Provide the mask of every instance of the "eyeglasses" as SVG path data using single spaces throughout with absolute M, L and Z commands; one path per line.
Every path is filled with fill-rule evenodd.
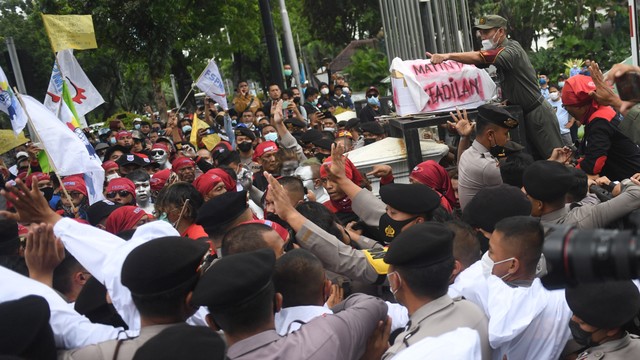
M 118 195 L 122 198 L 123 198 L 131 194 L 129 191 L 123 190 L 119 190 L 121 191 L 115 191 L 109 192 L 106 194 L 107 198 L 115 198 L 117 194 Z
M 151 153 L 152 156 L 163 156 L 167 153 L 163 150 L 152 150 Z

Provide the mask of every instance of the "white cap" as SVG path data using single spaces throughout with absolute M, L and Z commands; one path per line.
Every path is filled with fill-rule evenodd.
M 28 153 L 23 151 L 19 151 L 16 155 L 16 159 L 18 159 L 22 157 L 29 157 Z

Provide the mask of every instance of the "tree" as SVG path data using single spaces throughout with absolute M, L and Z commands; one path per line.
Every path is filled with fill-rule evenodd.
M 349 84 L 351 88 L 357 91 L 364 90 L 371 85 L 380 86 L 380 81 L 389 75 L 389 69 L 386 55 L 377 48 L 367 47 L 357 49 L 351 58 L 352 63 L 348 67 L 344 69 L 344 72 L 349 74 Z M 384 93 L 382 89 L 379 90 Z

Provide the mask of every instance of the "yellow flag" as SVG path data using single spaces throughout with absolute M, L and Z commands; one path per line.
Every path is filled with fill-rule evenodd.
M 94 29 L 91 15 L 46 15 L 42 14 L 43 21 L 54 52 L 67 49 L 90 49 L 97 48 Z
M 200 128 L 207 128 L 211 127 L 204 121 L 198 119 L 194 116 L 195 120 L 193 121 L 192 130 L 190 138 L 190 142 L 198 147 L 197 140 L 197 133 Z M 202 141 L 206 148 L 210 151 L 218 144 L 221 140 L 218 134 L 211 134 L 203 137 Z

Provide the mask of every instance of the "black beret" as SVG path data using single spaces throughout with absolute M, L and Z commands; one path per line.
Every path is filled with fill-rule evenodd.
M 303 143 L 310 143 L 315 140 L 322 138 L 322 133 L 319 131 L 315 129 L 310 129 L 305 132 L 304 133 L 300 139 Z
M 436 264 L 446 260 L 453 259 L 453 241 L 455 234 L 443 224 L 432 222 L 426 222 L 413 225 L 399 234 L 390 245 L 384 257 L 384 261 L 388 264 L 392 265 L 410 267 L 424 267 Z
M 138 246 L 128 254 L 122 266 L 121 279 L 122 284 L 128 288 L 132 294 L 141 295 L 156 295 L 178 287 L 196 279 L 198 275 L 197 270 L 209 248 L 206 242 L 193 240 L 185 237 L 169 236 L 155 239 Z
M 92 226 L 96 226 L 101 221 L 107 217 L 115 210 L 121 206 L 121 205 L 108 200 L 102 200 L 97 202 L 96 202 L 87 208 L 86 212 L 88 221 Z
M 319 148 L 326 150 L 331 150 L 331 148 L 333 143 L 334 142 L 328 139 L 322 138 L 320 139 L 319 139 L 312 141 L 313 145 L 314 145 Z
M 427 186 L 422 184 L 389 184 L 381 187 L 379 192 L 382 201 L 386 204 L 399 211 L 410 214 L 427 214 L 438 208 L 442 199 L 439 194 Z
M 495 124 L 501 127 L 509 129 L 513 129 L 517 127 L 519 123 L 507 110 L 501 107 L 494 105 L 487 104 L 481 106 L 477 108 L 478 113 L 477 116 L 477 121 Z
M 564 165 L 556 161 L 540 160 L 528 166 L 523 173 L 523 185 L 528 195 L 537 200 L 548 202 L 558 200 L 564 197 L 573 184 L 574 178 L 572 172 Z
M 135 154 L 127 153 L 119 157 L 116 163 L 121 167 L 126 165 L 133 164 L 143 167 L 144 166 L 150 165 L 151 161 L 147 158 L 143 158 Z
M 307 124 L 303 121 L 295 117 L 293 117 L 286 119 L 284 122 L 284 124 L 290 124 L 294 127 L 303 128 L 304 130 L 307 126 Z
M 252 299 L 261 292 L 267 289 L 270 283 L 275 266 L 275 255 L 272 249 L 261 249 L 254 251 L 224 256 L 210 267 L 197 284 L 193 294 L 192 301 L 194 305 L 205 306 L 218 311 L 238 306 Z
M 175 359 L 206 360 L 221 360 L 225 358 L 225 343 L 217 333 L 211 329 L 205 326 L 193 326 L 186 324 L 179 324 L 168 328 L 156 335 L 139 348 L 134 355 L 133 360 L 171 360 Z
M 256 135 L 251 130 L 247 128 L 242 126 L 238 126 L 235 130 L 235 136 L 244 136 L 248 137 L 252 140 L 254 140 L 256 139 Z
M 202 226 L 207 233 L 211 236 L 219 235 L 222 230 L 241 215 L 248 208 L 247 199 L 247 192 L 244 190 L 237 192 L 228 192 L 211 199 L 203 204 L 198 211 L 196 223 Z
M 466 206 L 463 211 L 462 220 L 474 228 L 479 228 L 492 233 L 496 223 L 505 218 L 515 216 L 527 216 L 531 215 L 531 204 L 524 193 L 517 187 L 505 184 L 495 186 L 487 187 L 480 190 Z
M 358 118 L 350 118 L 352 119 L 348 120 L 345 127 L 347 130 L 355 128 L 359 128 L 359 127 L 361 120 Z
M 0 346 L 1 352 L 3 356 L 13 355 L 17 358 L 32 359 L 56 359 L 56 349 L 53 332 L 49 323 L 50 315 L 50 310 L 48 302 L 42 296 L 29 295 L 19 299 L 7 301 L 0 304 Z
M 595 327 L 609 329 L 617 328 L 625 324 L 634 318 L 640 310 L 640 293 L 637 287 L 631 280 L 619 281 L 611 281 L 604 282 L 582 283 L 572 287 L 567 287 L 565 291 L 565 295 L 567 303 L 574 315 L 578 317 L 586 323 Z
M 362 132 L 368 132 L 375 135 L 379 135 L 384 134 L 384 130 L 383 128 L 378 122 L 374 121 L 368 121 L 370 122 L 365 122 L 360 124 L 360 128 Z

